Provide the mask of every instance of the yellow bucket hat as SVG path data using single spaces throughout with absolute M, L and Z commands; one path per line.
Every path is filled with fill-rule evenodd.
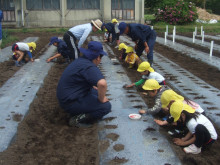
M 120 43 L 119 46 L 118 50 L 125 49 L 127 49 L 127 47 L 124 43 Z
M 141 87 L 145 90 L 156 90 L 160 88 L 161 88 L 161 87 L 158 82 L 154 79 L 149 79 L 147 80 L 146 80 L 144 85 Z
M 114 22 L 118 23 L 117 19 L 112 19 L 112 23 L 116 23 Z
M 173 101 L 178 101 L 178 100 L 182 101 L 184 100 L 184 96 L 183 98 L 182 96 L 177 94 L 177 93 L 170 89 L 169 90 L 165 90 L 162 94 L 161 96 L 161 100 L 162 108 L 165 108 L 169 105 L 170 101 L 175 100 Z
M 133 47 L 127 47 L 126 52 L 127 53 L 129 53 L 134 52 L 134 51 Z
M 144 62 L 142 62 L 138 67 L 137 71 L 139 72 L 143 72 L 147 70 L 150 72 L 154 72 L 154 70 L 151 66 L 150 68 L 150 63 L 146 61 Z
M 181 114 L 183 110 L 184 110 L 190 113 L 195 113 L 195 109 L 194 109 L 190 106 L 186 104 L 179 100 L 177 101 L 176 101 L 171 105 L 170 109 L 170 113 L 173 118 L 174 118 L 174 122 L 177 122 L 175 121 L 179 120 Z
M 26 44 L 30 47 L 28 48 L 32 47 L 34 51 L 36 48 L 36 43 L 35 42 L 31 42 Z

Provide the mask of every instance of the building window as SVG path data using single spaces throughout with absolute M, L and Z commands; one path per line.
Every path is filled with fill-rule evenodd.
M 6 22 L 14 22 L 15 20 L 15 12 L 14 1 L 12 0 L 0 0 L 0 9 L 2 10 L 3 14 L 3 21 Z
M 26 0 L 27 9 L 30 10 L 59 10 L 60 8 L 60 0 Z
M 67 0 L 67 9 L 100 9 L 100 0 Z
M 112 0 L 112 18 L 114 18 L 126 20 L 134 20 L 135 16 L 134 18 L 135 4 L 135 0 Z

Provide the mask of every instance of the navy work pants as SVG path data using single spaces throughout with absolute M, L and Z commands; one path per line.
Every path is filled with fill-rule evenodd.
M 156 33 L 153 29 L 152 32 L 150 35 L 147 39 L 148 40 L 146 40 L 150 51 L 147 55 L 147 57 L 149 61 L 153 61 L 153 51 L 156 40 Z M 139 57 L 141 56 L 143 51 L 144 51 L 145 47 L 143 42 L 138 42 L 137 46 L 136 53 Z
M 104 115 L 108 114 L 111 110 L 111 106 L 110 102 L 101 103 L 98 99 L 98 94 L 97 90 L 93 89 L 84 97 L 80 98 L 72 103 L 65 107 L 66 106 L 62 107 L 69 113 L 73 116 L 81 114 L 88 114 L 94 119 L 101 119 Z

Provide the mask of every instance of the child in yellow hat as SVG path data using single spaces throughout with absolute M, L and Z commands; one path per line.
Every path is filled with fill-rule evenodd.
M 170 106 L 171 106 L 174 101 L 181 101 L 185 104 L 189 105 L 190 106 L 198 112 L 198 113 L 205 114 L 204 110 L 201 107 L 201 106 L 193 101 L 185 99 L 184 97 L 178 94 L 174 91 L 170 89 L 165 91 L 162 94 L 160 100 L 161 98 L 161 106 L 164 111 L 168 113 L 169 113 Z M 159 125 L 165 125 L 173 123 L 173 120 L 172 116 L 169 116 L 166 120 L 162 121 L 162 120 L 155 119 L 154 121 Z
M 141 73 L 142 77 L 139 81 L 136 82 L 126 86 L 126 88 L 130 88 L 130 87 L 142 85 L 147 79 L 154 79 L 161 85 L 165 85 L 165 79 L 162 75 L 157 72 L 156 73 L 152 67 L 150 67 L 150 63 L 146 61 L 144 62 L 142 62 L 138 67 L 137 71 Z
M 126 51 L 127 55 L 125 59 L 125 62 L 129 64 L 129 68 L 128 66 L 129 69 L 133 68 L 136 63 L 137 66 L 140 62 L 140 58 L 134 53 L 134 51 L 132 47 L 127 47 Z
M 141 114 L 145 114 L 145 113 L 154 115 L 160 112 L 161 110 L 161 100 L 160 102 L 161 95 L 164 91 L 170 89 L 168 86 L 164 85 L 159 85 L 158 81 L 157 81 L 154 79 L 148 79 L 148 81 L 147 79 L 142 87 L 145 91 L 146 90 L 149 96 L 155 99 L 155 103 L 153 107 L 146 110 L 141 109 L 140 111 L 139 109 L 139 113 Z
M 208 147 L 217 140 L 217 134 L 215 129 L 213 125 L 208 118 L 201 114 L 195 111 L 195 109 L 179 100 L 180 101 L 175 101 L 170 107 L 170 113 L 173 118 L 174 118 L 174 122 L 178 121 L 186 125 L 189 131 L 183 138 L 174 138 L 173 141 L 176 145 L 183 146 L 188 146 L 183 149 L 186 153 L 196 154 L 198 154 L 201 152 L 201 148 L 204 147 L 204 148 Z
M 32 51 L 36 49 L 36 44 L 35 42 L 27 43 L 22 42 L 18 42 L 14 44 L 13 43 L 12 48 L 13 56 L 11 57 L 15 60 L 15 64 L 18 68 L 19 67 L 23 64 L 29 62 L 27 61 L 31 61 L 33 62 L 34 60 L 32 55 Z
M 124 60 L 125 60 L 125 59 L 127 55 L 126 50 L 128 46 L 123 43 L 120 43 L 119 46 L 118 50 L 120 51 L 120 55 L 119 59 Z

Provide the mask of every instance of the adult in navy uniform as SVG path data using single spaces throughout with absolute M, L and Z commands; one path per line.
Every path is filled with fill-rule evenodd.
M 53 45 L 57 47 L 57 53 L 53 56 L 47 59 L 47 62 L 49 62 L 54 59 L 63 56 L 64 59 L 65 57 L 66 62 L 69 63 L 70 63 L 70 61 L 74 59 L 74 57 L 70 50 L 68 48 L 65 42 L 57 37 L 51 37 L 49 45 Z
M 69 125 L 78 127 L 82 124 L 92 123 L 97 120 L 100 119 L 111 111 L 111 105 L 106 95 L 107 88 L 107 84 L 105 79 L 98 67 L 97 67 L 100 62 L 103 55 L 108 55 L 103 50 L 102 43 L 95 41 L 90 41 L 88 45 L 88 49 L 80 48 L 80 52 L 83 53 L 83 56 L 77 59 L 70 64 L 68 66 L 64 71 L 59 81 L 57 89 L 57 96 L 60 106 L 68 113 L 72 116 L 69 121 Z
M 140 57 L 141 56 L 144 49 L 147 54 L 148 61 L 152 66 L 153 60 L 153 51 L 156 39 L 156 32 L 153 30 L 152 30 L 150 26 L 141 24 L 132 23 L 128 24 L 124 22 L 121 22 L 119 25 L 120 34 L 126 33 L 136 44 L 135 47 L 136 54 Z

